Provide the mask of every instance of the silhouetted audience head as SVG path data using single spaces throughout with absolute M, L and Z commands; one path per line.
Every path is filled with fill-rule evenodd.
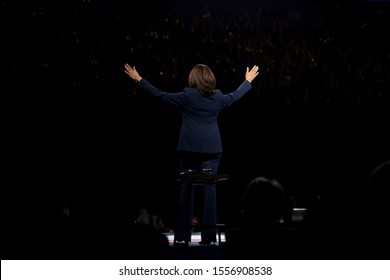
M 368 179 L 368 180 L 367 184 L 370 192 L 375 195 L 378 195 L 378 198 L 383 198 L 385 195 L 387 200 L 390 193 L 390 160 L 389 160 L 379 164 L 373 171 Z
M 286 207 L 288 202 L 286 192 L 282 185 L 277 180 L 273 180 L 265 177 L 258 177 L 250 181 L 246 188 L 241 202 L 242 204 L 242 214 L 244 218 L 244 222 L 252 222 L 255 220 L 262 223 L 275 223 L 282 222 Z
M 273 180 L 265 177 L 257 177 L 250 181 L 245 190 L 241 202 L 241 221 L 226 232 L 226 248 L 225 255 L 227 259 L 293 259 L 300 258 L 299 252 L 300 236 L 298 231 L 290 225 L 286 226 L 284 223 L 285 210 L 290 206 L 289 200 L 285 189 L 277 180 Z
M 389 218 L 390 214 L 389 206 L 390 184 L 390 160 L 381 163 L 375 167 L 369 176 L 367 183 L 366 189 L 362 195 L 364 204 L 366 211 L 364 212 L 369 213 L 367 220 L 374 224 L 378 226 L 388 225 L 390 220 Z
M 357 196 L 355 192 L 345 196 L 321 200 L 315 205 L 309 208 L 304 217 L 306 242 L 306 248 L 309 256 L 316 259 L 322 258 L 333 259 L 378 259 L 382 258 L 383 254 L 380 250 L 388 251 L 390 247 L 389 238 L 390 234 L 389 229 L 390 214 L 388 205 L 390 181 L 390 160 L 382 163 L 375 167 L 367 179 L 366 186 Z

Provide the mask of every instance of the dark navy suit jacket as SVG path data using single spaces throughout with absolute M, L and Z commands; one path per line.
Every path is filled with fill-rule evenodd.
M 180 151 L 187 151 L 201 153 L 218 153 L 223 152 L 219 128 L 217 121 L 218 115 L 222 109 L 230 105 L 246 94 L 252 87 L 251 83 L 246 80 L 234 91 L 228 94 L 224 94 L 218 89 L 214 95 L 207 97 L 203 96 L 200 92 L 193 88 L 186 87 L 182 92 L 173 93 L 163 92 L 152 85 L 148 81 L 143 78 L 138 84 L 139 88 L 158 98 L 161 102 L 179 107 L 182 117 L 182 121 L 177 149 Z

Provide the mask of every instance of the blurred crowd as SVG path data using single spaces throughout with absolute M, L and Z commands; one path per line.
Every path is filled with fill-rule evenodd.
M 182 8 L 162 2 L 149 10 L 151 3 L 143 2 L 137 9 L 128 1 L 87 1 L 70 4 L 60 2 L 56 5 L 36 6 L 32 4 L 23 11 L 11 3 L 4 3 L 4 21 L 10 28 L 5 30 L 6 48 L 18 55 L 14 58 L 6 57 L 5 67 L 11 70 L 13 81 L 19 85 L 47 89 L 61 82 L 64 92 L 88 98 L 121 98 L 129 92 L 122 69 L 125 62 L 135 65 L 160 87 L 174 90 L 181 89 L 188 82 L 185 74 L 195 63 L 206 63 L 215 69 L 219 87 L 223 90 L 229 90 L 242 80 L 241 74 L 246 66 L 258 64 L 262 70 L 261 78 L 252 95 L 264 102 L 281 104 L 360 104 L 375 105 L 389 102 L 389 45 L 387 39 L 389 20 L 389 3 L 385 1 L 373 2 L 358 1 L 337 3 L 332 1 L 319 7 L 312 4 L 305 7 L 289 5 L 283 6 L 242 5 L 235 13 L 223 13 L 215 8 L 211 9 L 206 4 L 192 13 L 184 13 Z M 21 29 L 14 23 L 21 18 L 31 23 Z M 31 75 L 22 77 L 24 63 L 28 64 Z M 29 44 L 29 48 L 21 47 Z

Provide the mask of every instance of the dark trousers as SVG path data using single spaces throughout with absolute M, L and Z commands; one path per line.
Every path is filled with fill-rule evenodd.
M 180 192 L 177 227 L 175 233 L 175 240 L 190 242 L 192 229 L 191 229 L 193 214 L 193 197 L 194 193 L 193 184 L 186 183 L 182 183 L 180 187 Z M 216 242 L 216 228 L 207 226 L 214 226 L 217 222 L 216 184 L 214 183 L 202 185 L 203 193 L 203 209 L 201 237 L 202 241 L 207 242 Z M 201 172 L 204 168 L 210 169 L 210 174 L 218 174 L 218 170 L 222 153 L 214 153 L 210 154 L 187 152 L 179 152 L 179 172 L 183 172 L 189 169 Z

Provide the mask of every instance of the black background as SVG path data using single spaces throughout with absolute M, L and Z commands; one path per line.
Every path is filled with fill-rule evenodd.
M 218 188 L 218 202 L 221 222 L 229 220 L 245 185 L 255 176 L 266 176 L 279 179 L 300 206 L 305 207 L 312 196 L 330 197 L 349 194 L 363 187 L 369 174 L 376 165 L 389 158 L 388 108 L 389 100 L 388 82 L 380 97 L 371 98 L 366 89 L 342 78 L 352 88 L 345 98 L 334 98 L 325 91 L 304 103 L 301 89 L 306 85 L 315 88 L 317 81 L 312 75 L 317 69 L 307 69 L 299 85 L 284 92 L 273 77 L 277 76 L 267 64 L 273 58 L 279 64 L 281 52 L 262 54 L 243 51 L 255 41 L 256 28 L 245 25 L 249 18 L 239 19 L 244 14 L 251 19 L 261 18 L 265 30 L 272 30 L 274 21 L 282 14 L 292 16 L 293 28 L 280 36 L 295 36 L 298 41 L 302 35 L 318 29 L 318 34 L 327 34 L 327 21 L 320 27 L 309 20 L 318 13 L 332 19 L 331 30 L 339 39 L 334 45 L 321 49 L 329 56 L 323 60 L 332 63 L 332 50 L 339 43 L 349 46 L 358 60 L 368 61 L 373 54 L 368 51 L 375 45 L 375 55 L 385 66 L 389 61 L 389 47 L 386 43 L 389 7 L 387 2 L 343 2 L 323 1 L 316 5 L 303 1 L 162 1 L 158 2 L 142 1 L 135 6 L 133 1 L 102 1 L 76 1 L 32 2 L 2 1 L 2 37 L 3 97 L 5 109 L 4 124 L 5 176 L 11 178 L 4 181 L 2 198 L 7 221 L 24 220 L 61 208 L 64 203 L 71 203 L 78 211 L 118 217 L 125 222 L 131 222 L 138 206 L 155 206 L 168 225 L 174 224 L 178 190 L 175 179 L 177 169 L 176 146 L 180 121 L 178 113 L 135 91 L 135 85 L 123 72 L 125 62 L 136 66 L 141 75 L 163 90 L 172 91 L 180 90 L 186 85 L 187 73 L 195 63 L 208 63 L 216 73 L 219 88 L 226 92 L 234 90 L 244 78 L 245 67 L 258 63 L 261 72 L 252 89 L 244 98 L 220 115 L 220 125 L 224 149 L 220 172 L 230 174 L 230 180 Z M 217 42 L 211 47 L 202 41 L 208 28 L 225 33 L 220 21 L 236 21 L 241 25 L 239 29 L 243 48 L 235 55 L 228 42 Z M 283 50 L 284 45 L 277 38 L 277 30 L 274 43 Z M 308 42 L 321 48 L 318 37 Z M 204 28 L 205 32 L 191 32 L 191 28 Z M 389 76 L 387 67 L 383 72 L 385 80 Z M 267 16 L 258 16 L 261 9 Z M 177 26 L 176 17 L 182 23 Z M 224 36 L 214 35 L 218 40 Z

